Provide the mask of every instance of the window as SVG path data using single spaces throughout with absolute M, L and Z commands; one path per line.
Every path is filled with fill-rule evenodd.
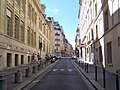
M 97 2 L 95 5 L 95 16 L 97 16 Z
M 36 47 L 36 32 L 34 32 L 34 47 Z
M 112 63 L 112 42 L 111 41 L 107 43 L 107 63 L 110 64 Z
M 7 53 L 7 67 L 11 67 L 12 63 L 12 54 L 11 53 Z
M 94 29 L 91 29 L 91 33 L 92 41 L 94 39 L 93 30 Z
M 28 62 L 30 62 L 30 56 L 28 56 Z
M 55 46 L 60 46 L 60 44 L 55 44 Z
M 27 44 L 31 45 L 30 44 L 30 27 L 28 27 L 27 32 Z
M 19 39 L 19 16 L 18 18 L 15 14 L 15 18 L 14 27 L 14 37 L 15 39 Z
M 48 47 L 49 49 L 48 44 L 47 42 L 47 44 L 47 53 L 49 53 Z
M 96 39 L 98 39 L 98 26 L 96 24 Z
M 102 51 L 102 47 L 100 45 L 99 50 L 99 62 L 102 62 L 103 60 Z
M 32 8 L 30 2 L 28 5 L 28 16 L 31 20 L 31 14 Z
M 23 11 L 25 11 L 25 0 L 22 0 L 21 6 Z
M 55 41 L 60 41 L 60 39 L 55 39 Z
M 33 30 L 31 30 L 31 46 L 33 46 Z
M 35 11 L 35 25 L 37 22 L 37 13 Z
M 20 40 L 24 42 L 24 23 L 25 22 L 21 21 L 20 32 Z
M 45 53 L 45 41 L 43 39 L 43 50 Z
M 39 17 L 39 27 L 42 31 L 42 21 Z
M 60 36 L 60 34 L 59 33 L 55 33 L 55 36 Z
M 34 24 L 35 17 L 35 13 L 33 7 L 32 10 L 32 20 Z
M 12 12 L 8 9 L 6 11 L 6 26 L 7 34 L 8 36 L 12 36 L 11 23 Z
M 46 24 L 43 24 L 43 32 L 45 35 L 46 28 Z
M 39 49 L 42 49 L 42 39 L 39 35 Z
M 19 58 L 18 54 L 15 54 L 15 66 L 18 66 L 19 62 Z
M 108 17 L 109 13 L 108 15 L 109 11 L 108 13 L 108 7 L 104 14 L 104 28 L 106 32 L 109 28 L 108 29 L 109 25 L 109 15 Z
M 118 37 L 118 46 L 120 46 L 120 37 Z

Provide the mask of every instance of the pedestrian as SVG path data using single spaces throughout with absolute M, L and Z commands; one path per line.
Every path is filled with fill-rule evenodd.
M 45 59 L 45 64 L 46 66 L 49 60 L 49 58 L 48 54 L 46 54 Z
M 35 61 L 35 54 L 33 52 L 33 55 L 31 57 L 31 63 L 35 63 L 36 59 Z
M 41 65 L 41 58 L 39 52 L 37 56 L 38 57 L 38 61 L 40 62 Z

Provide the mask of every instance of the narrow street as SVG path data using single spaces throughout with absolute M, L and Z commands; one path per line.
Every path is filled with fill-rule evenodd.
M 55 66 L 56 67 L 54 67 L 51 69 L 49 71 L 39 82 L 37 80 L 33 82 L 37 82 L 37 84 L 32 87 L 31 90 L 88 90 L 88 89 L 81 77 L 78 71 L 72 63 L 70 59 L 66 58 L 59 60 Z

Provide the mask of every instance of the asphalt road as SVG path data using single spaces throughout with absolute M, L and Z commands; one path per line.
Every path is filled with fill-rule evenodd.
M 49 71 L 41 80 L 37 82 L 36 80 L 36 82 L 37 84 L 33 86 L 30 90 L 89 90 L 81 77 L 78 71 L 72 63 L 70 59 L 66 58 L 59 60 L 57 64 L 51 69 Z

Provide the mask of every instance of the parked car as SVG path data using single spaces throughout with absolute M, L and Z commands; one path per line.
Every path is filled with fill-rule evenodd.
M 71 58 L 72 59 L 76 59 L 77 58 L 74 54 Z
M 56 59 L 61 59 L 61 55 L 57 54 L 55 56 Z

